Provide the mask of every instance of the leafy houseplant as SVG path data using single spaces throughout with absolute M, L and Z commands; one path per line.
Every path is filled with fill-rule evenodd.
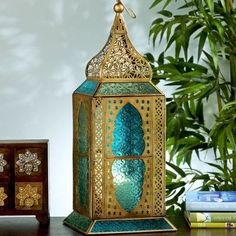
M 173 213 L 178 208 L 182 208 L 183 204 L 180 199 L 189 184 L 200 182 L 200 190 L 236 190 L 236 45 L 236 9 L 232 0 L 181 0 L 177 1 L 165 0 L 154 0 L 150 8 L 158 10 L 157 17 L 152 23 L 149 35 L 155 47 L 159 42 L 166 42 L 166 48 L 159 55 L 155 56 L 150 53 L 145 54 L 153 67 L 153 81 L 156 85 L 162 80 L 174 90 L 172 97 L 167 99 L 167 148 L 170 156 L 169 167 L 167 173 L 167 205 L 171 206 L 168 213 Z M 193 161 L 197 156 L 204 165 L 210 165 L 213 171 L 204 173 L 194 167 Z M 215 162 L 210 162 L 202 155 L 207 155 L 210 150 L 214 151 Z M 209 108 L 214 109 L 211 122 L 207 122 L 208 116 L 206 112 Z M 188 168 L 183 172 L 182 164 L 187 164 Z M 191 51 L 195 42 L 197 52 Z M 171 49 L 175 49 L 175 55 L 171 54 Z M 174 13 L 169 10 L 175 8 Z

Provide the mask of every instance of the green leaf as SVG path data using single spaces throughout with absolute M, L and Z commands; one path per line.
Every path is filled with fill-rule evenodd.
M 164 10 L 173 0 L 166 0 L 166 2 L 163 7 L 162 9 Z
M 219 67 L 218 66 L 218 62 L 217 51 L 217 42 L 215 38 L 212 34 L 209 34 L 208 36 L 208 40 L 211 50 L 211 52 L 215 68 Z
M 167 17 L 172 17 L 172 13 L 171 12 L 166 10 L 161 10 L 163 11 L 160 11 L 157 13 Z
M 150 53 L 146 53 L 145 55 L 148 60 L 152 63 L 156 62 L 155 61 L 155 60 L 154 56 Z
M 205 0 L 208 6 L 211 13 L 213 14 L 214 12 L 214 1 L 212 0 Z
M 151 9 L 158 5 L 161 1 L 162 3 L 162 0 L 155 0 L 152 4 L 149 9 Z
M 169 170 L 166 170 L 167 177 L 168 176 L 172 178 L 170 179 L 176 179 L 177 177 L 177 175 L 173 172 Z
M 204 48 L 207 36 L 208 35 L 207 32 L 206 33 L 204 29 L 201 33 L 199 40 L 198 51 L 198 61 L 200 59 L 203 49 Z
M 157 25 L 163 22 L 163 19 L 162 18 L 158 18 L 154 20 L 151 25 L 153 25 L 151 26 Z
M 179 167 L 170 162 L 167 162 L 167 166 L 168 165 L 178 173 L 181 177 L 185 177 L 186 175 L 186 173 Z

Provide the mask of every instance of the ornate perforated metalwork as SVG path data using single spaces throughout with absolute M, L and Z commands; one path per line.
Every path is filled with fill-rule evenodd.
M 30 208 L 34 206 L 38 206 L 39 204 L 39 198 L 40 200 L 42 196 L 38 192 L 39 190 L 37 186 L 33 186 L 30 184 L 25 185 L 27 186 L 20 186 L 17 190 L 16 198 L 19 200 L 19 206 L 22 207 Z
M 121 14 L 116 14 L 110 36 L 107 43 L 101 52 L 90 61 L 87 66 L 86 72 L 87 78 L 97 79 L 101 81 L 107 81 L 107 80 L 111 82 L 115 80 L 120 81 L 124 80 L 126 81 L 149 81 L 152 75 L 152 71 L 150 66 L 146 59 L 137 52 L 130 41 L 128 37 L 127 32 L 123 18 Z
M 128 37 L 126 28 L 121 14 L 117 12 L 112 28 L 110 36 L 104 48 L 88 64 L 86 70 L 87 80 L 73 93 L 74 125 L 74 209 L 81 214 L 89 217 L 94 220 L 101 219 L 124 218 L 137 218 L 155 216 L 160 216 L 164 214 L 164 195 L 165 191 L 164 182 L 165 173 L 164 166 L 164 145 L 165 125 L 164 96 L 150 81 L 152 73 L 150 65 L 133 47 Z M 88 121 L 88 128 L 80 127 L 82 122 L 85 127 Z M 89 100 L 91 106 L 86 105 Z M 88 117 L 85 115 L 87 109 Z M 89 142 L 85 143 L 88 138 Z
M 16 164 L 19 168 L 19 172 L 22 173 L 24 173 L 31 176 L 32 172 L 38 172 L 39 170 L 39 166 L 41 163 L 41 162 L 38 158 L 38 154 L 36 153 L 32 153 L 28 150 L 27 149 L 25 153 L 20 153 L 16 162 Z
M 0 187 L 0 206 L 4 206 L 5 205 L 4 200 L 5 202 L 5 198 L 6 200 L 8 196 L 7 196 L 5 192 L 4 187 Z
M 104 163 L 103 142 L 103 135 L 104 130 L 103 121 L 104 112 L 101 98 L 99 98 L 94 100 L 95 119 L 94 124 L 94 149 L 95 153 L 94 160 L 94 169 L 93 171 L 94 175 L 93 179 L 94 203 L 94 216 L 96 217 L 100 217 L 103 215 L 104 209 L 104 188 L 103 184 L 104 184 L 103 180 L 105 176 L 104 167 Z
M 4 154 L 2 153 L 0 153 L 0 173 L 3 172 L 4 172 L 4 168 L 7 164 L 7 162 L 8 161 L 4 160 Z
M 160 97 L 155 98 L 153 117 L 154 123 L 154 133 L 156 136 L 153 147 L 154 148 L 153 159 L 154 163 L 153 168 L 154 178 L 153 176 L 154 196 L 154 200 L 153 204 L 154 208 L 154 214 L 157 215 L 164 215 L 165 213 L 165 158 L 165 100 L 164 96 L 160 96 Z
M 95 57 L 91 59 L 87 65 L 86 72 L 86 74 L 87 78 L 91 78 L 98 79 L 102 76 L 100 76 L 100 72 L 101 66 L 110 46 L 112 39 L 110 36 L 107 42 L 103 48 Z
M 149 82 L 145 83 L 128 83 L 122 82 L 124 83 L 102 83 L 99 88 L 99 89 L 96 94 L 98 95 L 111 96 L 123 95 L 140 94 L 140 95 L 143 94 L 143 95 L 148 94 L 160 94 L 160 92 L 150 83 Z

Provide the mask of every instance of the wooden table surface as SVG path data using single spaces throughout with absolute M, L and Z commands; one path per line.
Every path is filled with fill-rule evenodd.
M 60 217 L 52 217 L 50 225 L 46 227 L 39 226 L 39 225 L 35 218 L 30 217 L 16 218 L 17 217 L 10 218 L 0 217 L 0 236 L 32 236 L 37 235 L 42 236 L 46 235 L 61 236 L 68 236 L 83 235 L 78 233 L 63 225 L 62 222 L 64 218 Z M 236 236 L 236 229 L 194 229 L 190 230 L 183 218 L 169 218 L 172 223 L 178 228 L 178 232 L 155 233 L 147 234 L 151 236 L 155 235 L 160 236 Z M 148 235 L 146 234 L 136 234 L 140 236 L 143 235 Z M 134 235 L 133 233 L 128 235 Z

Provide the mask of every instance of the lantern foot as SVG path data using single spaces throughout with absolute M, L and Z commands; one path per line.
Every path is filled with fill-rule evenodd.
M 125 219 L 106 219 L 92 220 L 86 217 L 79 214 L 78 212 L 74 211 L 64 220 L 64 224 L 68 226 L 76 231 L 81 232 L 87 235 L 92 235 L 113 234 L 136 233 L 160 232 L 169 231 L 176 231 L 176 228 L 164 217 L 141 218 Z

